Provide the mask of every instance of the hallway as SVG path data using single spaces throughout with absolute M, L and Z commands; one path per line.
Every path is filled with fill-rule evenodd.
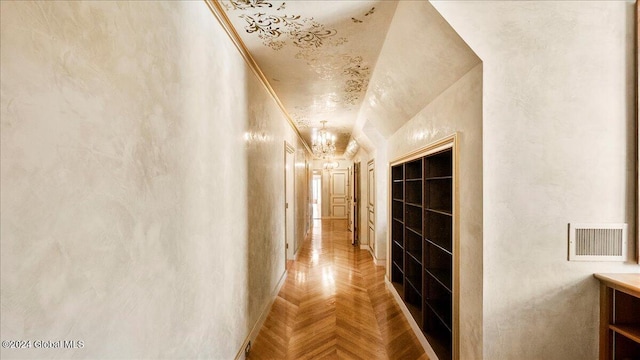
M 384 267 L 375 267 L 368 252 L 352 246 L 348 238 L 347 224 L 345 220 L 314 220 L 310 242 L 306 241 L 300 250 L 298 260 L 291 265 L 287 278 L 249 354 L 249 359 L 301 359 L 324 358 L 359 359 L 428 359 L 401 311 L 388 291 L 384 282 Z

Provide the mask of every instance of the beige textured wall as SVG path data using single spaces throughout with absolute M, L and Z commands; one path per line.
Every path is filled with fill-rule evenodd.
M 567 224 L 571 222 L 627 222 L 631 234 L 635 232 L 634 207 L 634 155 L 633 14 L 634 4 L 630 1 L 572 2 L 566 1 L 513 2 L 497 1 L 471 2 L 459 1 L 438 1 L 433 4 L 483 61 L 484 72 L 483 119 L 484 208 L 484 359 L 597 359 L 598 284 L 591 274 L 595 272 L 640 272 L 640 267 L 632 263 L 567 262 Z
M 301 147 L 293 132 L 203 2 L 1 2 L 1 26 L 1 194 L 0 201 L 2 340 L 83 340 L 84 349 L 1 350 L 1 358 L 233 358 L 266 305 L 284 269 L 284 140 Z
M 483 285 L 482 240 L 482 179 L 483 175 L 482 162 L 482 65 L 480 64 L 447 89 L 395 133 L 389 140 L 389 157 L 391 161 L 457 132 L 459 144 L 459 197 L 460 210 L 459 214 L 460 246 L 460 351 L 461 359 L 482 359 L 482 289 Z

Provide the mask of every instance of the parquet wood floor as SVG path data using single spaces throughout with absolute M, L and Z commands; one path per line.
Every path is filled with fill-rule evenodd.
M 310 239 L 301 247 L 298 259 L 292 263 L 288 270 L 288 275 L 249 354 L 248 359 L 413 359 L 429 360 L 384 282 L 384 267 L 374 265 L 370 253 L 350 245 L 346 220 L 315 220 Z

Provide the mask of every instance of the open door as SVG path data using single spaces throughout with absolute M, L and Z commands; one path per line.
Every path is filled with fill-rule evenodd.
M 353 221 L 353 237 L 352 244 L 357 246 L 360 242 L 359 240 L 360 222 L 359 205 L 359 201 L 360 193 L 359 195 L 360 183 L 360 163 L 354 163 L 353 170 L 353 191 L 352 195 L 353 201 L 352 207 Z
M 367 207 L 368 211 L 368 238 L 369 246 L 373 254 L 375 254 L 375 175 L 374 160 L 368 161 L 368 180 L 367 184 L 368 192 L 368 203 Z

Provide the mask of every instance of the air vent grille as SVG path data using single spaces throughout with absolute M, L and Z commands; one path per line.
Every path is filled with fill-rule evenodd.
M 569 260 L 576 261 L 626 261 L 627 237 L 627 224 L 570 224 L 569 249 Z

